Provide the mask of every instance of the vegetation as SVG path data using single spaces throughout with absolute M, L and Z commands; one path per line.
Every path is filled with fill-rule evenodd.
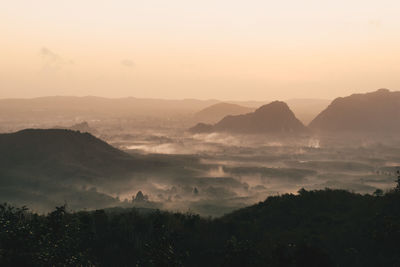
M 134 209 L 97 210 L 90 212 L 68 212 L 65 206 L 57 208 L 47 215 L 40 215 L 29 212 L 26 208 L 15 208 L 6 204 L 0 205 L 0 266 L 7 266 L 260 266 L 400 266 L 400 195 L 397 189 L 385 194 L 371 195 L 360 195 L 341 190 L 329 190 L 308 191 L 301 189 L 297 195 L 292 194 L 270 197 L 263 202 L 216 219 L 204 218 L 194 214 L 169 213 L 160 211 L 144 212 Z

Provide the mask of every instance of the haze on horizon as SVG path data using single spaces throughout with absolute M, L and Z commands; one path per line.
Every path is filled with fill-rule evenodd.
M 399 89 L 400 31 L 400 2 L 391 0 L 375 1 L 278 1 L 184 1 L 180 0 L 162 1 L 129 1 L 125 0 L 105 1 L 52 1 L 48 0 L 36 1 L 21 0 L 2 3 L 0 11 L 0 34 L 2 42 L 0 69 L 0 98 L 31 97 L 54 95 L 92 95 L 108 97 L 123 97 L 127 96 L 175 99 L 187 98 L 231 100 L 253 100 L 303 98 L 329 98 L 370 91 L 384 87 L 394 90 Z

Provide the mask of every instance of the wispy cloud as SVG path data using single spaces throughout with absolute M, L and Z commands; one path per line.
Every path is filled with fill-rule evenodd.
M 56 71 L 60 70 L 63 66 L 68 65 L 74 64 L 75 63 L 71 60 L 67 60 L 62 57 L 58 54 L 51 50 L 46 47 L 42 47 L 39 52 L 40 57 L 41 56 L 43 63 L 42 70 L 45 71 Z

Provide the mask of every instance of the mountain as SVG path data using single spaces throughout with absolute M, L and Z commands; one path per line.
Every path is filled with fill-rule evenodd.
M 192 132 L 216 132 L 226 132 L 231 133 L 252 134 L 275 133 L 298 133 L 305 132 L 307 129 L 295 116 L 286 103 L 279 101 L 274 101 L 275 102 L 262 106 L 255 111 L 254 112 L 242 115 L 231 116 L 227 116 L 213 126 L 203 124 L 199 124 L 189 130 Z
M 328 131 L 344 132 L 348 131 L 357 132 L 396 132 L 400 131 L 400 92 L 393 92 L 386 89 L 379 89 L 378 91 L 362 94 L 354 94 L 350 96 L 337 98 L 310 123 L 309 127 L 314 130 L 327 132 Z
M 194 114 L 194 119 L 196 122 L 211 123 L 215 123 L 219 121 L 225 117 L 225 116 L 232 115 L 238 115 L 253 112 L 254 110 L 253 108 L 245 107 L 237 104 L 227 103 L 219 103 L 212 105 Z

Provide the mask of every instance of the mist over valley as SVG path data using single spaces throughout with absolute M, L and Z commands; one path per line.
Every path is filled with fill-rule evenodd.
M 338 99 L 314 119 L 309 128 L 301 122 L 284 102 L 274 102 L 264 105 L 256 110 L 239 108 L 245 114 L 227 114 L 206 131 L 193 132 L 193 127 L 198 119 L 202 106 L 192 107 L 189 113 L 185 101 L 174 107 L 181 113 L 174 115 L 162 113 L 147 117 L 134 112 L 137 108 L 122 108 L 118 115 L 106 110 L 109 104 L 97 106 L 98 110 L 84 111 L 87 107 L 82 107 L 80 116 L 66 112 L 62 118 L 56 111 L 64 108 L 49 101 L 48 108 L 29 114 L 26 103 L 17 113 L 23 115 L 1 125 L 9 130 L 21 128 L 37 128 L 0 134 L 1 162 L 1 201 L 21 205 L 26 205 L 39 212 L 46 212 L 58 205 L 67 204 L 72 210 L 95 209 L 119 206 L 124 207 L 142 207 L 184 212 L 191 211 L 206 216 L 220 216 L 239 208 L 259 202 L 270 196 L 297 192 L 301 187 L 309 190 L 329 188 L 343 189 L 358 193 L 371 194 L 378 189 L 387 190 L 393 187 L 400 162 L 398 146 L 400 141 L 395 131 L 379 128 L 383 119 L 389 120 L 388 125 L 394 123 L 397 117 L 358 115 L 355 119 L 360 125 L 364 119 L 372 126 L 375 120 L 381 122 L 377 128 L 350 133 L 347 129 L 321 132 L 313 130 L 326 112 L 332 112 Z M 400 107 L 400 101 L 393 102 L 398 93 L 380 90 L 374 93 L 379 99 L 375 101 L 386 101 L 380 94 L 390 94 L 391 108 Z M 227 106 L 221 110 L 212 104 L 207 116 L 211 116 L 214 108 L 218 119 Z M 16 112 L 18 100 L 14 100 L 9 112 Z M 39 100 L 19 100 L 33 105 Z M 135 201 L 139 190 L 145 197 Z M 48 115 L 43 119 L 38 118 L 43 111 Z M 3 122 L 11 117 L 2 115 Z M 377 108 L 388 105 L 380 103 Z M 66 106 L 71 99 L 66 98 Z M 364 96 L 369 99 L 372 93 Z M 237 108 L 236 104 L 228 107 Z M 352 100 L 353 96 L 344 99 Z

